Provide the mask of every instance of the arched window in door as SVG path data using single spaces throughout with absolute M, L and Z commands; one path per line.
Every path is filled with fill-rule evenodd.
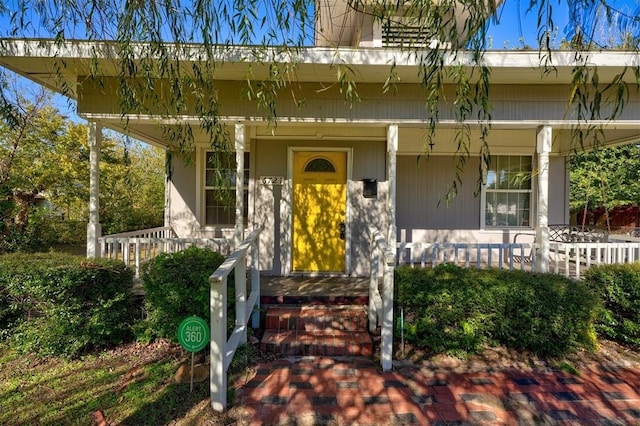
M 325 158 L 321 157 L 317 157 L 308 161 L 304 168 L 304 172 L 327 172 L 332 173 L 336 171 L 334 164 L 329 160 Z

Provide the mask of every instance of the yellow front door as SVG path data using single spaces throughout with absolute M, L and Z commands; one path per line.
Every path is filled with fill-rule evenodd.
M 294 152 L 292 223 L 293 228 L 292 267 L 294 271 L 323 272 L 345 272 L 346 199 L 347 161 L 347 152 Z

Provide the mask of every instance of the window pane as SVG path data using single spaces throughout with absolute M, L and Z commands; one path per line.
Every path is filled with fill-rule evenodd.
M 228 190 L 214 189 L 212 190 L 206 190 L 206 206 L 235 206 L 235 190 Z
M 494 189 L 496 188 L 496 174 L 495 170 L 488 170 L 487 175 L 487 188 Z
M 206 215 L 206 225 L 224 224 L 229 225 L 235 223 L 235 191 L 213 190 L 206 190 L 206 197 L 205 205 Z
M 498 172 L 499 179 L 498 186 L 499 189 L 508 189 L 509 187 L 509 178 L 510 176 L 506 169 L 500 169 Z
M 508 222 L 507 223 L 508 203 L 508 193 L 496 193 L 496 226 L 507 226 Z
M 485 189 L 486 204 L 485 209 L 485 226 L 508 226 L 512 227 L 529 226 L 532 157 L 528 156 L 491 156 L 491 163 L 487 172 L 487 183 Z
M 521 159 L 521 170 L 524 174 L 524 178 L 519 188 L 522 189 L 531 189 L 532 162 L 532 158 L 528 156 L 522 156 Z
M 529 226 L 530 224 L 529 208 L 530 202 L 530 193 L 519 193 L 518 196 L 518 203 L 517 207 L 518 215 L 518 222 L 517 226 Z
M 531 157 L 527 156 L 494 156 L 491 160 L 491 164 L 488 170 L 487 177 L 487 188 L 508 189 L 531 189 Z
M 485 220 L 485 225 L 490 226 L 495 226 L 496 198 L 496 193 L 486 193 Z
M 206 159 L 206 168 L 232 169 L 236 169 L 235 152 L 207 152 Z
M 206 152 L 205 177 L 205 225 L 231 225 L 235 224 L 235 187 L 237 178 L 236 161 L 236 152 Z M 250 159 L 250 153 L 244 152 L 244 159 L 243 183 L 245 187 L 243 217 L 245 225 L 248 221 L 248 194 Z
M 206 178 L 205 185 L 208 186 L 213 186 L 217 183 L 216 182 L 215 170 L 207 169 L 206 172 Z
M 305 172 L 335 172 L 335 167 L 332 162 L 327 159 L 323 158 L 316 158 L 309 161 L 306 165 L 304 169 Z
M 485 226 L 503 226 L 518 227 L 530 225 L 529 207 L 530 197 L 529 193 L 491 192 L 486 192 L 485 219 Z
M 508 194 L 508 201 L 507 206 L 506 221 L 508 226 L 519 226 L 518 217 L 518 193 Z

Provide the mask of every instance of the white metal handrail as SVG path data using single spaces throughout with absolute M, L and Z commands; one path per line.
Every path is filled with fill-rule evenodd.
M 259 251 L 259 237 L 262 227 L 253 231 L 227 258 L 210 277 L 210 307 L 211 319 L 210 330 L 211 334 L 210 355 L 210 393 L 212 408 L 218 412 L 224 411 L 227 404 L 227 371 L 238 346 L 247 342 L 247 334 L 248 320 L 255 307 L 252 326 L 255 328 L 259 327 L 260 290 Z M 227 340 L 227 284 L 228 276 L 234 270 L 236 309 L 235 328 Z M 251 291 L 247 298 L 246 268 L 248 258 L 250 262 L 250 277 Z
M 397 265 L 404 265 L 412 267 L 435 267 L 443 263 L 453 264 L 462 267 L 488 268 L 492 267 L 536 271 L 535 243 L 434 243 L 412 242 L 397 242 Z M 640 261 L 640 242 L 550 242 L 549 260 L 554 273 L 581 280 L 583 271 L 594 265 L 631 263 Z
M 373 332 L 379 324 L 381 328 L 381 363 L 383 371 L 390 371 L 392 367 L 393 345 L 393 314 L 394 292 L 394 273 L 396 258 L 393 251 L 377 228 L 370 227 L 371 242 L 370 259 L 371 265 L 369 295 L 369 329 Z M 383 281 L 381 294 L 379 288 L 380 265 L 382 268 Z
M 109 236 L 100 237 L 104 239 L 115 238 L 138 238 L 136 237 L 145 238 L 171 238 L 176 236 L 176 234 L 172 227 L 168 226 L 164 227 L 159 227 L 147 229 L 133 231 L 115 234 L 107 235 Z

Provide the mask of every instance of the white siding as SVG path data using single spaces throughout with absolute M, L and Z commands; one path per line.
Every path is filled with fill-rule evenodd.
M 468 159 L 461 175 L 462 184 L 458 183 L 458 195 L 447 204 L 446 195 L 448 190 L 456 180 L 456 166 L 453 156 L 431 156 L 428 160 L 424 158 L 418 160 L 417 156 L 399 155 L 397 161 L 398 179 L 397 183 L 398 209 L 397 224 L 398 228 L 408 231 L 414 229 L 480 229 L 480 197 L 474 197 L 474 192 L 477 187 L 479 158 L 473 157 Z
M 479 157 L 470 157 L 461 176 L 462 182 L 457 196 L 447 205 L 445 198 L 447 188 L 454 183 L 455 175 L 455 162 L 452 156 L 433 156 L 427 161 L 423 160 L 418 163 L 416 155 L 398 156 L 398 233 L 400 240 L 409 241 L 439 242 L 512 242 L 516 233 L 533 233 L 533 228 L 495 229 L 481 230 L 480 218 L 481 198 L 474 196 L 479 174 Z M 549 187 L 549 219 L 552 224 L 568 223 L 569 217 L 568 194 L 568 173 L 565 157 L 550 157 L 550 180 L 553 184 Z M 535 215 L 535 205 L 531 207 Z M 532 203 L 537 198 L 532 197 Z
M 171 163 L 172 171 L 168 184 L 168 188 L 170 192 L 169 199 L 169 206 L 170 218 L 169 223 L 175 231 L 178 237 L 186 238 L 199 236 L 200 226 L 196 218 L 196 169 L 194 164 L 186 165 L 184 159 L 173 154 Z
M 388 185 L 386 181 L 386 145 L 383 127 L 330 126 L 326 127 L 280 126 L 276 136 L 269 136 L 265 129 L 253 129 L 251 144 L 251 186 L 249 227 L 265 225 L 261 240 L 261 267 L 264 272 L 279 274 L 285 269 L 281 236 L 291 224 L 285 194 L 286 186 L 262 185 L 260 176 L 287 176 L 288 147 L 331 148 L 347 147 L 352 149 L 352 174 L 348 189 L 350 194 L 351 270 L 354 275 L 367 274 L 368 244 L 368 228 L 372 223 L 386 232 Z M 401 128 L 397 164 L 397 219 L 398 237 L 405 241 L 488 242 L 511 242 L 516 233 L 531 231 L 526 229 L 502 230 L 481 230 L 480 217 L 481 197 L 475 197 L 480 161 L 478 157 L 470 157 L 461 175 L 462 184 L 458 184 L 458 195 L 447 205 L 445 198 L 448 188 L 455 180 L 455 163 L 453 155 L 432 155 L 429 161 L 423 158 L 419 163 L 413 151 L 422 149 L 424 130 Z M 198 192 L 197 160 L 187 166 L 182 158 L 174 156 L 172 176 L 168 186 L 170 193 L 170 223 L 180 237 L 197 237 L 231 235 L 233 230 L 203 229 L 198 221 Z M 550 170 L 550 223 L 564 223 L 568 222 L 568 178 L 565 157 L 551 157 Z M 531 156 L 534 147 L 526 148 L 532 132 L 495 130 L 491 139 L 492 151 L 498 154 L 515 153 Z M 362 197 L 363 179 L 376 179 L 378 183 L 378 197 L 373 199 Z M 438 132 L 436 149 L 450 141 L 452 130 Z M 513 140 L 513 147 L 508 149 L 508 142 Z M 340 134 L 345 135 L 343 140 L 336 140 Z M 197 152 L 204 153 L 204 146 Z
M 568 224 L 570 215 L 569 202 L 569 192 L 570 188 L 569 181 L 569 173 L 567 161 L 567 157 L 550 157 L 549 172 L 549 224 Z
M 293 87 L 283 89 L 277 104 L 277 116 L 282 121 L 289 119 L 300 119 L 329 122 L 362 120 L 371 122 L 424 123 L 426 119 L 424 87 L 417 84 L 397 84 L 397 93 L 384 93 L 380 84 L 358 83 L 358 93 L 361 99 L 351 105 L 346 100 L 338 85 L 327 83 L 298 83 Z M 505 85 L 493 84 L 490 91 L 491 116 L 494 123 L 500 122 L 519 123 L 534 128 L 542 122 L 573 120 L 573 113 L 567 110 L 567 101 L 570 89 L 568 85 L 555 84 L 541 85 Z M 250 102 L 241 97 L 244 83 L 236 81 L 220 81 L 218 85 L 221 117 L 249 119 L 263 117 L 263 111 L 258 110 L 255 102 Z M 91 86 L 91 81 L 79 87 L 80 93 L 78 104 L 79 113 L 85 112 L 115 114 L 119 111 L 116 80 L 106 78 L 105 89 Z M 636 120 L 640 113 L 640 94 L 632 91 L 624 110 L 618 120 Z M 439 120 L 453 122 L 455 118 L 453 105 L 444 101 L 439 103 Z M 454 86 L 449 85 L 445 87 L 443 99 L 454 99 Z M 305 99 L 305 105 L 302 109 L 291 98 L 291 90 L 295 91 L 296 99 Z M 185 99 L 185 103 L 195 112 L 193 99 Z M 147 106 L 152 110 L 154 99 L 146 99 Z M 600 113 L 605 117 L 607 107 L 603 106 Z M 468 115 L 475 118 L 476 113 Z M 162 84 L 158 90 L 162 92 Z

